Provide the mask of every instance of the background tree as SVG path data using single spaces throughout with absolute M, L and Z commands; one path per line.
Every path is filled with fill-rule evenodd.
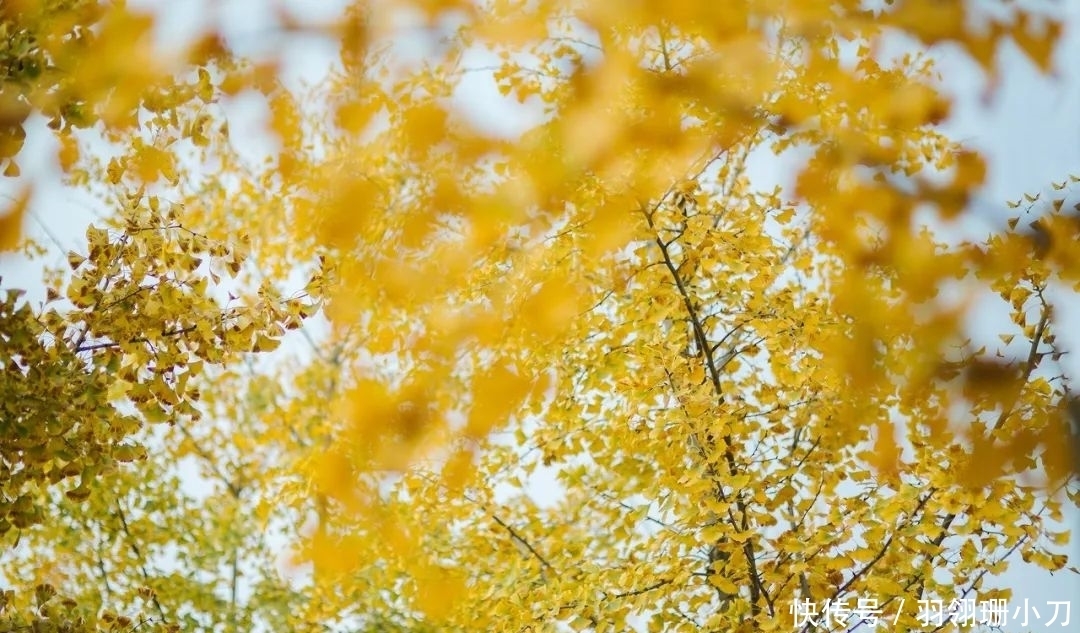
M 1055 335 L 1053 292 L 1076 282 L 1072 243 L 1080 225 L 1063 201 L 1023 210 L 985 244 L 944 243 L 915 219 L 921 209 L 947 220 L 969 213 L 970 192 L 986 178 L 982 158 L 936 130 L 949 114 L 926 50 L 953 41 L 994 75 L 994 52 L 1009 38 L 1045 70 L 1061 25 L 1020 10 L 982 30 L 969 29 L 971 5 L 907 1 L 871 10 L 856 2 L 711 4 L 677 0 L 628 8 L 618 3 L 387 3 L 355 7 L 330 28 L 286 17 L 287 28 L 333 37 L 342 61 L 325 83 L 300 94 L 285 88 L 272 64 L 245 63 L 205 44 L 170 76 L 122 65 L 152 21 L 115 8 L 97 43 L 120 77 L 144 78 L 122 89 L 126 127 L 105 120 L 94 130 L 121 147 L 108 159 L 87 138 L 63 136 L 61 163 L 73 183 L 87 185 L 120 211 L 114 234 L 93 232 L 64 292 L 75 308 L 41 316 L 10 301 L 31 350 L 65 349 L 102 363 L 100 384 L 134 405 L 122 429 L 155 449 L 136 471 L 103 467 L 88 500 L 37 497 L 56 517 L 24 533 L 5 570 L 32 568 L 88 605 L 108 603 L 194 630 L 306 630 L 318 627 L 474 630 L 790 630 L 792 604 L 872 598 L 897 630 L 920 630 L 918 600 L 1008 597 L 989 582 L 1017 554 L 1054 572 L 1065 567 L 1068 536 L 1049 527 L 1076 498 L 1063 411 L 1072 394 Z M 450 105 L 470 70 L 466 53 L 483 47 L 500 61 L 492 73 L 502 92 L 542 107 L 544 120 L 512 142 L 494 135 Z M 1002 349 L 974 349 L 962 325 L 967 305 L 937 296 L 950 279 L 964 298 L 989 288 L 1009 301 L 1017 331 L 1003 333 Z M 263 100 L 276 147 L 268 162 L 254 161 L 223 124 L 233 95 Z M 265 351 L 313 310 L 312 302 L 283 298 L 306 281 L 311 301 L 326 298 L 327 327 L 310 327 L 277 366 L 241 363 L 233 352 Z M 793 188 L 762 188 L 750 174 L 753 161 L 766 152 L 807 155 Z M 430 46 L 422 64 L 403 63 L 394 55 L 395 22 L 411 10 Z M 154 367 L 194 365 L 199 354 L 222 368 L 190 372 L 185 401 Z M 540 502 L 529 495 L 536 472 L 556 481 L 560 494 Z M 287 542 L 308 572 L 292 576 L 276 551 Z M 881 52 L 901 34 L 918 43 L 893 59 Z M 250 235 L 250 258 L 229 255 L 237 234 Z M 97 91 L 86 107 L 105 114 L 113 92 Z M 86 324 L 92 338 L 64 337 L 65 323 Z M 213 293 L 222 264 L 238 279 Z M 10 389 L 33 390 L 43 381 L 12 377 Z M 139 427 L 179 411 L 174 426 Z M 185 489 L 195 467 L 206 491 Z M 831 629 L 869 628 L 854 618 Z M 124 318 L 103 309 L 125 300 Z
M 227 291 L 228 279 L 237 275 L 246 259 L 246 240 L 218 240 L 194 230 L 179 215 L 179 207 L 145 191 L 156 179 L 166 179 L 175 156 L 142 141 L 199 137 L 184 117 L 193 98 L 209 99 L 209 74 L 196 61 L 184 71 L 199 77 L 194 84 L 170 74 L 151 57 L 133 65 L 133 50 L 145 45 L 150 18 L 95 2 L 14 2 L 0 9 L 4 39 L 2 133 L 14 141 L 4 146 L 8 178 L 19 174 L 15 161 L 32 114 L 45 114 L 60 140 L 59 161 L 70 183 L 98 187 L 119 180 L 129 162 L 122 154 L 106 165 L 97 156 L 80 154 L 80 144 L 102 150 L 108 142 L 129 146 L 142 186 L 106 194 L 107 219 L 86 231 L 86 249 L 67 253 L 67 269 L 47 271 L 45 301 L 36 305 L 18 291 L 7 289 L 0 313 L 3 328 L 0 433 L 0 534 L 9 553 L 35 525 L 72 529 L 33 554 L 42 561 L 33 571 L 16 565 L 5 572 L 7 581 L 37 588 L 34 592 L 6 593 L 2 626 L 122 630 L 149 623 L 175 627 L 180 617 L 165 617 L 140 552 L 153 547 L 147 531 L 157 530 L 154 504 L 127 492 L 138 484 L 157 491 L 178 482 L 167 461 L 132 472 L 116 466 L 147 459 L 147 446 L 157 446 L 161 423 L 186 429 L 201 417 L 199 379 L 204 370 L 237 362 L 245 353 L 273 349 L 286 329 L 294 329 L 315 308 L 310 301 L 267 293 L 238 298 Z M 94 586 L 67 587 L 80 601 L 62 600 L 46 579 L 66 580 L 55 572 L 66 548 L 81 550 L 89 533 L 97 539 Z M 3 225 L 5 251 L 12 246 L 33 191 L 26 185 Z M 113 606 L 152 605 L 145 623 L 99 610 L 114 590 L 123 598 Z M 120 579 L 109 575 L 102 547 L 132 561 L 142 573 Z M 107 508 L 108 526 L 68 522 L 97 490 L 92 506 Z M 159 494 L 175 513 L 187 507 L 171 491 Z M 213 55 L 196 46 L 191 54 L 204 60 Z M 89 181 L 88 172 L 101 168 L 101 182 Z M 78 135 L 75 129 L 90 127 L 96 134 Z

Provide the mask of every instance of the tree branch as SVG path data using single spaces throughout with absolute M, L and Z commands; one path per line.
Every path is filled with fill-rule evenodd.
M 530 542 L 523 537 L 511 526 L 505 522 L 494 513 L 489 511 L 489 514 L 495 522 L 506 530 L 511 537 L 527 549 L 542 565 L 546 570 L 555 571 L 553 566 L 532 546 Z
M 132 537 L 122 506 L 118 497 L 115 503 L 119 520 L 122 528 L 129 541 L 130 547 L 138 562 L 139 569 L 144 581 L 149 585 L 150 583 L 150 577 L 145 564 L 145 560 L 136 540 Z M 155 591 L 151 595 L 151 599 L 163 622 L 168 622 L 163 609 L 158 599 Z
M 106 342 L 87 345 L 79 345 L 74 349 L 75 353 L 118 347 L 122 344 L 118 342 Z M 192 332 L 196 330 L 196 325 L 187 327 L 163 332 L 162 336 L 167 337 L 178 336 Z M 146 337 L 139 337 L 130 340 L 128 343 L 143 343 L 151 341 Z

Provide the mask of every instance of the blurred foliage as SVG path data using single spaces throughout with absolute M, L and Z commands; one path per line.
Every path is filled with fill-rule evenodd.
M 944 241 L 929 227 L 978 216 L 972 197 L 987 179 L 986 158 L 941 132 L 953 109 L 934 64 L 933 47 L 947 42 L 980 65 L 993 88 L 1003 45 L 1015 45 L 1040 73 L 1050 71 L 1063 26 L 1054 16 L 1004 2 L 806 2 L 416 1 L 353 2 L 339 20 L 317 25 L 277 4 L 281 38 L 323 38 L 338 47 L 338 61 L 324 80 L 297 89 L 284 84 L 285 57 L 248 61 L 227 51 L 217 24 L 182 51 L 157 50 L 152 40 L 157 18 L 116 3 L 15 1 L 2 5 L 0 157 L 12 179 L 31 112 L 46 116 L 65 183 L 95 194 L 108 212 L 64 270 L 48 272 L 41 306 L 10 292 L 0 306 L 1 524 L 11 555 L 0 568 L 19 582 L 62 585 L 86 611 L 59 600 L 46 628 L 108 608 L 149 614 L 156 625 L 190 630 L 601 631 L 788 631 L 793 603 L 870 599 L 899 631 L 917 631 L 919 600 L 1008 599 L 1011 593 L 990 584 L 1018 556 L 1053 573 L 1069 568 L 1061 513 L 1078 500 L 1069 409 L 1075 389 L 1059 334 L 1060 303 L 1080 290 L 1075 174 L 1008 205 L 1014 213 L 983 242 Z M 454 103 L 467 79 L 481 71 L 501 95 L 542 113 L 525 132 L 508 139 Z M 974 345 L 966 321 L 988 296 L 1012 322 L 995 346 Z M 26 183 L 0 223 L 0 247 L 15 249 L 36 191 Z M 265 128 L 257 139 L 230 133 L 229 107 L 245 98 L 263 107 Z M 795 164 L 790 184 L 763 183 L 753 167 L 764 157 Z M 420 60 L 401 55 L 402 41 L 414 41 Z M 532 496 L 545 479 L 554 499 Z

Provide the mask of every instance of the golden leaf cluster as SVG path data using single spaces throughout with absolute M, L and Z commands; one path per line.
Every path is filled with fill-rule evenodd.
M 316 24 L 281 7 L 277 38 L 329 41 L 339 52 L 325 80 L 298 88 L 285 80 L 286 58 L 243 60 L 214 29 L 179 52 L 154 48 L 159 17 L 114 3 L 17 0 L 0 10 L 0 162 L 14 179 L 30 112 L 49 118 L 65 183 L 93 193 L 108 211 L 51 279 L 40 307 L 11 291 L 1 303 L 0 531 L 29 545 L 0 562 L 4 576 L 34 568 L 24 582 L 62 584 L 91 615 L 107 605 L 185 630 L 791 631 L 791 604 L 875 598 L 896 630 L 917 631 L 919 600 L 1003 596 L 991 581 L 1018 558 L 1054 573 L 1068 567 L 1063 509 L 1076 504 L 1076 398 L 1063 344 L 1060 301 L 1078 290 L 1076 175 L 1009 205 L 1012 216 L 983 243 L 944 241 L 933 227 L 972 215 L 974 192 L 988 180 L 987 158 L 941 131 L 953 109 L 933 66 L 936 44 L 953 43 L 997 81 L 999 50 L 1010 41 L 1045 73 L 1063 30 L 1056 18 L 1001 2 L 1001 15 L 976 29 L 975 3 L 740 0 L 736 2 L 568 0 L 465 2 L 390 0 L 352 3 L 338 20 Z M 523 133 L 508 136 L 460 105 L 461 93 L 479 73 L 498 94 L 534 114 Z M 989 294 L 1013 323 L 997 343 L 976 341 L 966 322 L 977 298 Z M 265 112 L 258 153 L 226 113 L 246 98 Z M 0 247 L 15 247 L 34 192 L 29 187 L 0 221 Z M 794 158 L 788 183 L 763 182 L 760 164 Z M 422 49 L 419 61 L 401 53 L 402 40 Z M 119 615 L 95 625 L 118 631 Z

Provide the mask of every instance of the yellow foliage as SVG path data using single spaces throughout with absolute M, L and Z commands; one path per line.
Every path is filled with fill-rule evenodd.
M 0 252 L 15 250 L 19 245 L 22 234 L 22 225 L 32 194 L 31 188 L 26 187 L 19 194 L 0 219 Z
M 355 3 L 340 20 L 318 25 L 282 10 L 279 37 L 328 37 L 341 56 L 324 82 L 297 89 L 286 85 L 287 54 L 244 61 L 213 31 L 180 51 L 160 51 L 153 43 L 161 18 L 114 3 L 22 0 L 0 10 L 0 160 L 13 178 L 32 111 L 49 118 L 65 178 L 100 197 L 109 210 L 34 307 L 12 291 L 1 304 L 0 534 L 31 543 L 0 562 L 5 577 L 32 564 L 76 588 L 97 617 L 101 589 L 119 606 L 189 630 L 591 630 L 786 630 L 791 604 L 874 596 L 904 628 L 917 624 L 899 605 L 986 591 L 980 579 L 1003 571 L 1012 553 L 1054 572 L 1065 568 L 1068 538 L 1045 523 L 1078 496 L 1068 435 L 1076 417 L 1051 290 L 1080 285 L 1077 215 L 1064 202 L 1077 176 L 1007 204 L 1017 214 L 983 244 L 945 243 L 915 219 L 963 220 L 988 176 L 986 158 L 943 135 L 953 105 L 934 81 L 933 46 L 955 42 L 992 77 L 1002 42 L 1013 40 L 1041 72 L 1048 72 L 1062 26 L 1025 8 L 975 29 L 971 3 L 907 0 L 868 10 L 860 2 L 540 1 Z M 458 106 L 477 71 L 500 93 L 541 113 L 510 139 Z M 272 155 L 252 159 L 224 113 L 237 96 L 263 102 Z M 996 348 L 978 347 L 964 327 L 975 296 L 989 289 L 1014 323 Z M 789 187 L 765 188 L 752 170 L 762 157 L 808 156 Z M 0 249 L 17 243 L 30 189 L 0 219 Z M 311 564 L 311 579 L 283 579 L 279 559 Z M 910 53 L 888 60 L 880 53 L 901 37 Z M 199 496 L 182 489 L 194 470 L 205 485 Z M 399 59 L 400 48 L 415 45 L 420 61 Z M 476 55 L 494 60 L 488 68 L 467 68 Z M 96 627 L 122 620 L 105 611 Z M 192 571 L 170 572 L 169 557 Z

